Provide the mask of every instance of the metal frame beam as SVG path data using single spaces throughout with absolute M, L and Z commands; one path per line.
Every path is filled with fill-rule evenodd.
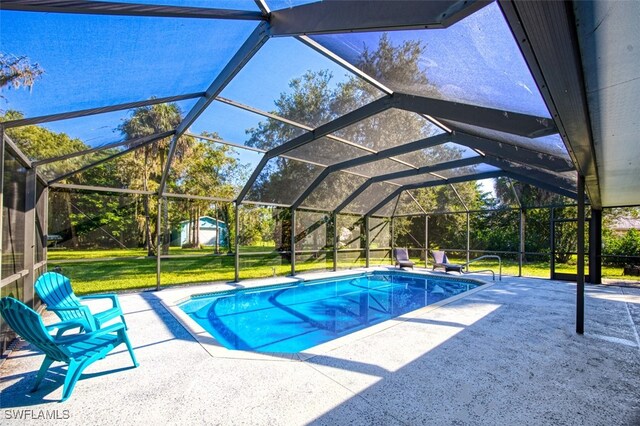
M 34 288 L 35 280 L 34 260 L 35 250 L 35 231 L 37 191 L 36 169 L 29 168 L 26 174 L 25 187 L 23 188 L 25 197 L 24 203 L 23 260 L 23 269 L 29 271 L 23 284 L 23 302 L 33 308 L 35 308 Z
M 521 277 L 522 275 L 522 270 L 525 252 L 525 209 L 521 202 L 511 178 L 506 177 L 508 184 L 511 189 L 516 201 L 518 205 L 519 221 L 519 243 L 518 266 L 518 276 Z
M 378 99 L 357 109 L 343 115 L 335 119 L 316 128 L 312 131 L 299 136 L 291 140 L 268 151 L 267 154 L 272 158 L 307 144 L 372 116 L 378 114 L 395 106 L 394 95 L 389 95 Z
M 577 281 L 576 304 L 576 332 L 579 334 L 584 334 L 585 284 L 585 261 L 584 257 L 585 251 L 585 205 L 584 200 L 585 180 L 583 176 L 578 174 L 577 178 L 578 184 L 578 197 L 577 220 Z
M 165 166 L 159 186 L 159 195 L 164 192 L 178 140 L 213 101 L 218 95 L 266 42 L 270 35 L 269 23 L 262 22 L 251 34 L 225 67 L 210 85 L 205 94 L 189 112 L 177 127 L 176 132 L 170 144 Z
M 356 0 L 325 1 L 321 3 L 313 3 L 287 9 L 278 10 L 271 13 L 271 19 L 275 36 L 283 36 L 370 31 L 384 31 L 410 29 L 445 28 L 455 23 L 485 6 L 490 2 L 485 0 L 471 1 L 451 0 L 447 1 L 419 2 L 412 0 L 377 0 L 374 8 L 369 3 Z
M 422 212 L 422 213 L 426 215 L 427 214 L 426 210 L 422 207 L 418 201 L 411 192 L 407 191 L 407 195 L 411 196 L 410 197 Z
M 121 151 L 110 156 L 104 158 L 75 170 L 64 174 L 48 181 L 47 184 L 50 185 L 58 182 L 69 177 L 74 175 L 85 171 L 104 163 L 124 155 L 151 144 L 162 138 L 158 137 L 159 138 L 153 138 L 146 141 L 137 145 Z
M 193 134 L 189 132 L 185 132 L 185 135 L 193 137 L 198 139 L 202 139 L 214 142 L 220 144 L 229 146 L 240 149 L 266 154 L 267 150 L 246 146 L 232 142 L 227 141 L 220 139 L 212 138 L 204 136 Z M 282 155 L 279 157 L 292 160 L 321 167 L 329 167 L 325 164 L 323 164 L 297 157 L 288 155 Z M 346 173 L 367 178 L 370 177 L 358 173 L 347 171 L 343 171 Z M 243 201 L 244 203 L 248 203 L 248 201 Z
M 379 182 L 430 173 L 462 167 L 465 167 L 483 163 L 485 158 L 479 156 L 464 159 L 460 159 L 434 165 L 422 167 L 416 170 L 401 171 L 373 177 L 368 180 L 362 185 L 359 187 L 337 207 L 334 211 L 338 213 L 348 206 L 352 201 L 374 183 Z M 444 180 L 439 182 L 444 185 L 448 181 Z
M 185 194 L 171 193 L 166 192 L 162 194 L 162 197 L 167 198 L 176 198 L 194 200 L 200 200 L 218 202 L 225 202 L 230 203 L 234 201 L 231 199 L 219 197 L 203 196 Z
M 444 182 L 440 181 L 426 182 L 417 183 L 417 184 L 404 185 L 398 188 L 392 193 L 367 212 L 364 215 L 371 216 L 378 210 L 383 207 L 401 193 L 406 190 L 424 188 L 443 185 L 444 184 L 459 183 L 474 180 L 480 180 L 498 177 L 504 175 L 504 172 L 500 171 L 496 171 L 492 172 L 489 172 L 471 175 L 461 176 L 448 179 Z
M 89 149 L 42 160 L 38 160 L 33 162 L 34 167 L 40 166 L 51 163 L 66 160 L 72 158 L 102 151 L 108 149 L 116 148 L 125 145 L 134 145 L 143 144 L 146 142 L 159 140 L 173 135 L 175 132 L 174 130 L 165 132 L 133 139 L 126 140 L 96 147 Z
M 18 158 L 22 164 L 30 168 L 32 167 L 32 162 L 22 151 L 4 131 L 3 133 L 3 140 L 4 138 L 6 148 L 10 150 L 14 156 L 18 157 Z
M 532 138 L 550 135 L 558 132 L 554 122 L 550 118 L 540 117 L 508 111 L 449 101 L 395 92 L 394 96 L 397 103 L 395 107 L 400 109 L 433 116 L 437 119 L 452 120 L 500 131 L 513 134 Z
M 268 112 L 242 103 L 231 99 L 220 96 L 215 97 L 215 101 L 229 105 L 249 112 L 287 124 L 302 129 L 309 131 L 313 131 L 313 128 L 302 123 L 279 116 L 273 113 Z
M 5 149 L 8 149 L 25 167 L 29 168 L 33 168 L 33 163 L 22 151 L 4 131 L 2 128 L 2 123 L 0 123 L 0 129 L 2 129 L 2 138 L 4 142 Z M 47 181 L 36 169 L 36 178 L 46 185 Z
M 469 148 L 493 155 L 500 158 L 504 158 L 512 161 L 535 166 L 545 169 L 558 172 L 569 171 L 574 170 L 573 164 L 566 159 L 554 155 L 507 143 L 468 134 L 463 132 L 455 131 L 451 141 Z
M 218 19 L 245 20 L 263 20 L 267 19 L 261 12 L 253 11 L 208 8 L 173 6 L 168 6 L 128 3 L 77 0 L 73 1 L 59 0 L 3 0 L 0 4 L 0 9 L 33 12 L 46 12 L 80 14 L 159 17 Z
M 152 195 L 157 193 L 154 191 L 149 191 L 137 190 L 122 188 L 118 188 L 102 187 L 86 185 L 54 183 L 48 186 L 51 188 L 67 191 L 83 191 L 100 192 L 117 193 L 121 193 L 137 195 Z
M 469 213 L 469 209 L 467 205 L 462 198 L 459 193 L 456 189 L 451 182 L 446 183 L 449 185 L 460 202 L 465 210 L 465 212 Z
M 504 0 L 499 0 L 499 4 L 544 100 L 558 128 L 567 149 L 578 171 L 585 177 L 586 187 L 592 207 L 601 208 L 601 199 L 597 165 L 595 159 L 584 77 L 582 66 L 572 2 L 539 2 Z
M 484 157 L 484 162 L 495 167 L 497 167 L 513 175 L 520 176 L 517 180 L 523 181 L 522 178 L 532 179 L 534 185 L 552 192 L 558 193 L 576 199 L 576 194 L 575 192 L 576 188 L 575 183 L 556 174 L 531 167 L 524 169 L 516 167 L 505 160 L 499 159 L 488 155 Z
M 215 100 L 222 103 L 253 113 L 257 114 L 270 119 L 295 127 L 308 131 L 313 131 L 313 128 L 304 124 L 258 109 L 227 98 L 225 98 L 218 96 Z M 329 134 L 323 137 L 339 142 L 370 153 L 375 153 L 376 151 L 372 149 L 354 142 Z
M 568 190 L 553 186 L 553 185 L 545 183 L 539 180 L 526 175 L 521 173 L 521 171 L 517 173 L 512 170 L 503 170 L 503 176 L 509 177 L 513 179 L 521 182 L 530 184 L 554 193 L 573 199 L 577 199 L 577 194 Z
M 393 96 L 389 95 L 379 99 L 348 113 L 313 130 L 286 142 L 266 152 L 265 154 L 240 192 L 237 198 L 238 202 L 242 201 L 258 177 L 269 160 L 277 156 L 280 156 L 294 149 L 314 141 L 357 122 L 393 107 Z
M 369 179 L 362 185 L 355 190 L 339 205 L 333 210 L 338 213 L 343 211 L 347 206 L 361 194 L 374 183 Z
M 195 93 L 159 98 L 153 98 L 143 101 L 138 101 L 109 106 L 100 107 L 61 113 L 32 117 L 8 121 L 1 123 L 6 128 L 10 128 L 69 119 L 123 110 L 133 109 L 141 107 L 196 98 L 204 96 L 204 91 Z
M 218 96 L 215 100 L 265 117 L 271 119 L 302 129 L 309 131 L 313 131 L 313 128 L 304 124 L 249 106 L 236 101 Z M 357 149 L 373 154 L 379 153 L 378 151 L 362 145 L 331 134 L 328 134 L 322 137 L 345 144 Z M 310 164 L 321 165 L 323 168 L 328 166 L 293 156 L 279 155 L 284 158 L 288 158 L 309 163 Z M 394 157 L 389 157 L 390 160 L 413 168 L 418 168 L 413 165 Z M 261 150 L 261 152 L 267 152 L 267 150 Z
M 589 224 L 589 271 L 590 283 L 595 284 L 602 284 L 602 210 L 591 208 L 591 218 Z
M 299 207 L 317 187 L 321 184 L 324 179 L 332 173 L 358 166 L 371 163 L 392 157 L 398 155 L 409 153 L 439 145 L 449 142 L 451 138 L 447 133 L 438 135 L 390 148 L 373 154 L 367 155 L 349 160 L 326 167 L 297 199 L 291 204 L 295 208 Z M 421 167 L 407 172 L 418 173 Z

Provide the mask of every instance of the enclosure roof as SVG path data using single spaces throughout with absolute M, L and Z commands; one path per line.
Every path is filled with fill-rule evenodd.
M 164 170 L 158 174 L 157 189 L 136 192 L 171 196 L 168 182 L 180 153 L 179 142 L 184 135 L 231 147 L 241 160 L 254 168 L 235 188 L 232 198 L 214 191 L 197 197 L 368 214 L 396 214 L 400 203 L 418 204 L 412 194 L 417 189 L 502 177 L 532 184 L 570 198 L 577 198 L 576 171 L 585 177 L 588 197 L 594 207 L 640 204 L 637 170 L 640 148 L 634 139 L 640 125 L 632 107 L 640 96 L 638 32 L 634 30 L 640 16 L 639 2 L 575 2 L 571 11 L 564 2 L 462 1 L 260 0 L 252 1 L 150 0 L 139 3 L 110 1 L 4 0 L 0 4 L 0 31 L 3 57 L 25 57 L 45 70 L 29 90 L 5 90 L 1 110 L 18 110 L 23 115 L 7 117 L 2 124 L 4 139 L 17 152 L 21 151 L 6 134 L 35 124 L 80 140 L 77 151 L 23 156 L 49 184 L 68 188 L 106 190 L 94 181 L 68 182 L 96 166 L 146 150 L 163 150 L 163 140 L 169 139 Z M 121 128 L 137 109 L 154 105 L 174 106 L 182 113 L 180 120 L 155 133 L 131 138 Z M 109 189 L 134 192 L 132 188 Z

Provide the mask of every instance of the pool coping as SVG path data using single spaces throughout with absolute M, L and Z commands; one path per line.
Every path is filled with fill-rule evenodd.
M 158 292 L 157 296 L 164 307 L 202 347 L 211 356 L 215 358 L 280 361 L 303 361 L 319 355 L 325 354 L 341 347 L 399 325 L 411 319 L 418 318 L 434 310 L 495 285 L 497 281 L 485 281 L 483 276 L 476 276 L 472 277 L 437 273 L 423 269 L 408 271 L 390 267 L 374 267 L 370 268 L 360 268 L 343 271 L 300 274 L 294 277 L 280 277 L 250 280 L 246 280 L 241 282 L 217 283 L 170 289 Z M 206 294 L 257 288 L 262 288 L 290 284 L 297 284 L 312 280 L 334 278 L 362 274 L 376 271 L 400 271 L 410 274 L 443 278 L 454 281 L 461 281 L 479 283 L 478 287 L 435 303 L 387 320 L 380 323 L 321 344 L 317 345 L 299 353 L 263 353 L 228 349 L 223 346 L 207 331 L 181 309 L 179 305 L 193 296 L 201 296 Z

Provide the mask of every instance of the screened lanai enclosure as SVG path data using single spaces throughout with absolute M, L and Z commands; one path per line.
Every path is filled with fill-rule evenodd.
M 392 248 L 405 247 L 419 266 L 430 267 L 428 249 L 442 249 L 463 264 L 485 255 L 499 255 L 505 274 L 577 280 L 580 295 L 585 278 L 599 284 L 603 266 L 621 269 L 639 260 L 627 252 L 603 251 L 603 217 L 639 204 L 637 122 L 631 112 L 640 90 L 638 49 L 625 50 L 634 40 L 621 42 L 640 14 L 638 3 L 530 1 L 149 0 L 138 3 L 103 1 L 5 0 L 0 3 L 2 72 L 0 105 L 2 140 L 2 292 L 37 306 L 32 285 L 42 272 L 60 267 L 79 293 L 131 289 L 155 289 L 167 285 L 260 278 L 304 272 L 393 264 Z M 477 264 L 479 269 L 499 268 L 493 257 Z M 603 15 L 616 17 L 599 24 Z

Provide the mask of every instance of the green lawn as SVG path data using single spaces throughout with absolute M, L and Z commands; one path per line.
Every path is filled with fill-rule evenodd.
M 71 278 L 75 291 L 79 294 L 136 289 L 156 288 L 156 258 L 145 258 L 146 253 L 141 249 L 121 250 L 50 250 L 48 268 L 61 267 L 63 273 Z M 235 277 L 234 268 L 235 260 L 233 255 L 212 255 L 212 250 L 208 249 L 204 250 L 172 248 L 170 255 L 186 255 L 162 259 L 161 264 L 161 286 L 222 281 L 232 281 Z M 240 246 L 240 279 L 247 279 L 289 275 L 291 270 L 291 265 L 278 254 L 260 255 L 246 255 L 250 253 L 267 252 L 274 247 L 244 247 Z M 332 258 L 313 259 L 308 256 L 298 256 L 296 267 L 297 272 L 329 270 L 333 268 Z M 341 254 L 338 264 L 339 270 L 366 265 L 363 257 L 353 260 L 345 259 Z M 389 264 L 388 259 L 372 259 L 372 265 L 380 263 Z M 209 254 L 206 256 L 186 256 L 189 254 Z M 94 261 L 78 261 L 87 259 L 97 259 Z
M 132 250 L 50 250 L 48 268 L 61 267 L 63 273 L 71 278 L 75 290 L 78 294 L 148 288 L 156 288 L 156 259 L 146 257 L 143 249 Z M 189 249 L 171 248 L 170 255 L 186 255 L 162 259 L 161 266 L 161 286 L 222 281 L 230 281 L 234 279 L 234 256 L 220 255 L 196 256 L 187 256 L 191 254 L 212 254 L 212 249 Z M 276 254 L 262 255 L 245 255 L 249 253 L 264 252 L 274 247 L 241 247 L 239 279 L 247 279 L 289 275 L 291 268 L 287 260 Z M 333 270 L 332 252 L 321 256 L 316 259 L 307 255 L 297 257 L 296 272 Z M 542 262 L 529 262 L 523 265 L 523 276 L 549 278 L 549 263 Z M 365 258 L 354 253 L 339 253 L 338 268 L 343 269 L 365 266 Z M 637 277 L 622 277 L 622 267 L 603 267 L 603 277 L 614 279 L 629 279 L 637 281 Z M 498 274 L 498 262 L 490 258 L 471 265 L 470 270 L 492 269 Z M 518 276 L 518 264 L 514 261 L 503 261 L 502 268 L 503 275 Z M 391 264 L 389 258 L 371 258 L 371 266 Z M 560 264 L 558 270 L 564 272 L 575 272 L 575 266 Z M 466 259 L 450 258 L 451 263 L 464 263 Z M 101 258 L 116 258 L 111 260 L 76 261 L 82 259 L 99 259 Z M 424 262 L 417 259 L 412 259 L 419 267 L 424 267 Z M 55 262 L 65 260 L 61 263 Z
M 147 253 L 144 248 L 124 249 L 109 249 L 87 250 L 75 250 L 60 248 L 48 248 L 48 261 L 65 260 L 78 260 L 89 259 L 110 258 L 133 257 L 146 257 Z M 169 254 L 172 255 L 213 254 L 214 247 L 207 247 L 202 249 L 192 248 L 190 249 L 178 247 L 169 247 Z M 246 253 L 269 252 L 275 250 L 275 245 L 266 245 L 262 246 L 240 246 L 240 253 Z M 221 252 L 227 250 L 221 247 Z

